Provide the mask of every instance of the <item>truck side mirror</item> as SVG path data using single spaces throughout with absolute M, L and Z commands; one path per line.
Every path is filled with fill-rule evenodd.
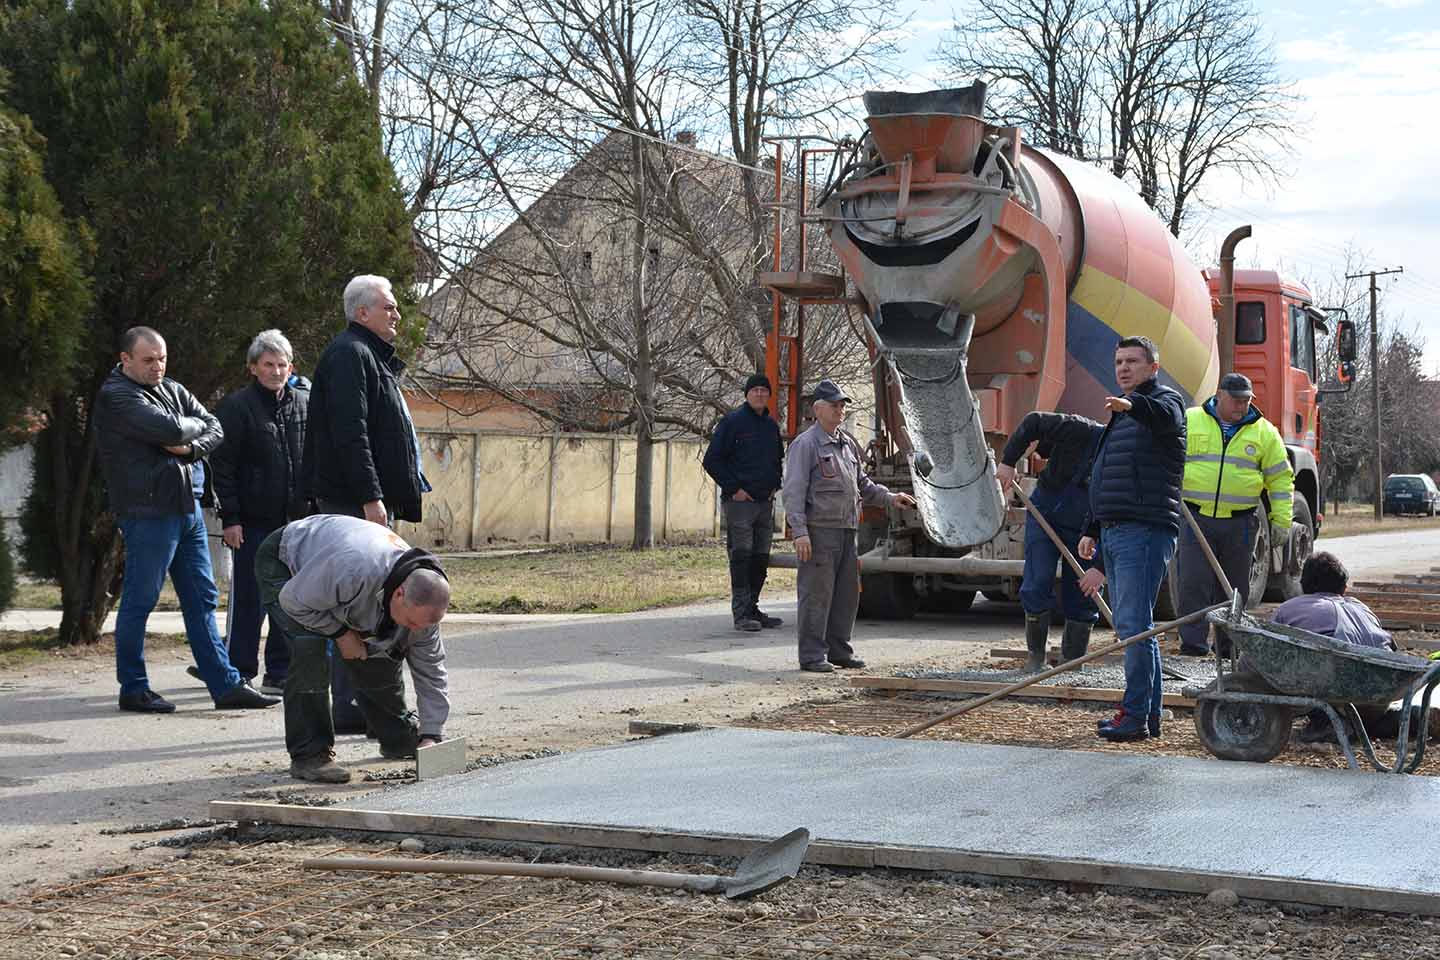
M 1351 372 L 1353 377 L 1353 362 L 1356 356 L 1356 335 L 1354 323 L 1347 319 L 1342 319 L 1337 323 L 1336 340 L 1337 352 L 1343 366 L 1347 364 L 1351 366 Z M 1342 375 L 1342 380 L 1346 379 Z

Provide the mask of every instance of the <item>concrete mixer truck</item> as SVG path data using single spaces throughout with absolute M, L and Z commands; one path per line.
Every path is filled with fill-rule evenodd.
M 1294 522 L 1284 543 L 1271 543 L 1269 523 L 1258 521 L 1250 597 L 1296 595 L 1299 572 L 1323 518 L 1318 383 L 1316 336 L 1329 334 L 1330 314 L 1314 305 L 1307 289 L 1271 271 L 1233 270 L 1233 237 L 1222 270 L 1201 271 L 1135 192 L 1103 170 L 1023 143 L 1020 130 L 984 121 L 984 84 L 922 93 L 867 92 L 865 136 L 835 151 L 829 181 L 807 202 L 808 184 L 800 184 L 801 219 L 826 234 L 842 273 L 811 272 L 804 256 L 788 271 L 777 248 L 776 270 L 761 277 L 777 300 L 767 348 L 771 380 L 779 384 L 788 432 L 798 429 L 804 306 L 816 303 L 843 303 L 864 335 L 872 362 L 877 430 L 870 449 L 872 475 L 885 485 L 913 492 L 919 507 L 901 515 L 868 508 L 861 519 L 862 612 L 873 617 L 905 618 L 920 610 L 956 611 L 968 608 L 979 591 L 991 599 L 1015 599 L 1023 567 L 1023 507 L 1001 494 L 994 473 L 995 453 L 1029 410 L 1058 410 L 1105 420 L 1103 397 L 1113 391 L 1113 352 L 1121 335 L 1148 335 L 1161 349 L 1161 379 L 1196 403 L 1212 394 L 1224 364 L 1252 378 L 1259 408 L 1283 433 L 1295 473 Z M 781 297 L 799 301 L 800 330 L 788 336 L 782 329 Z M 1339 319 L 1341 359 L 1353 360 L 1354 328 Z M 1170 590 L 1161 590 L 1160 611 L 1174 603 Z

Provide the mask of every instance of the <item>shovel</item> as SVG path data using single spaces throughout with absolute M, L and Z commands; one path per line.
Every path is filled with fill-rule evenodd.
M 381 872 L 469 874 L 555 878 L 682 889 L 700 893 L 722 893 L 729 899 L 743 899 L 765 892 L 794 878 L 808 848 L 811 836 L 806 828 L 799 828 L 759 846 L 742 860 L 733 876 L 673 873 L 631 869 L 574 865 L 475 860 L 446 861 L 399 858 L 318 858 L 303 861 L 302 868 L 316 870 L 347 870 Z

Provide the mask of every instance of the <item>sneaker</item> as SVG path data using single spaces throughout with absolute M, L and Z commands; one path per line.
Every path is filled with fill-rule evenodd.
M 784 622 L 781 618 L 768 615 L 765 614 L 757 608 L 752 608 L 750 615 L 750 619 L 757 621 L 761 624 L 762 628 L 769 629 L 773 629 L 782 626 Z
M 1131 742 L 1142 741 L 1148 737 L 1148 722 L 1137 718 L 1126 716 L 1122 721 L 1102 727 L 1098 731 L 1098 736 L 1112 742 Z
M 119 697 L 118 705 L 120 710 L 144 713 L 172 713 L 176 709 L 174 705 L 149 689 L 146 689 L 140 693 L 127 695 L 122 693 Z
M 203 678 L 198 668 L 194 664 L 187 666 L 186 671 L 189 676 L 199 681 L 203 684 L 204 683 Z
M 255 709 L 271 707 L 281 702 L 279 697 L 267 696 L 254 689 L 246 679 L 241 682 L 215 700 L 215 709 Z
M 1121 709 L 1111 716 L 1100 720 L 1096 723 L 1097 730 L 1108 726 L 1112 726 L 1121 723 L 1124 719 L 1126 715 L 1125 710 Z
M 823 661 L 812 663 L 804 663 L 800 664 L 800 670 L 805 672 L 828 673 L 834 672 L 834 668 L 830 663 Z
M 278 678 L 266 673 L 259 688 L 260 692 L 267 695 L 278 696 L 283 696 L 285 681 L 284 677 Z
M 1303 744 L 1330 743 L 1339 743 L 1329 717 L 1322 714 L 1320 717 L 1311 716 L 1307 718 L 1307 723 L 1297 735 L 1297 741 Z
M 318 783 L 341 784 L 351 782 L 351 773 L 334 761 L 333 754 L 327 753 L 316 757 L 291 759 L 290 774 L 294 779 Z
M 380 751 L 382 758 L 389 760 L 413 760 L 416 756 L 415 748 L 403 749 L 394 749 L 388 748 L 382 745 Z
M 1210 649 L 1202 647 L 1191 647 L 1183 645 L 1179 648 L 1179 655 L 1191 657 L 1205 658 L 1210 656 Z
M 763 628 L 759 620 L 745 618 L 734 621 L 734 626 L 735 630 L 743 632 L 758 632 Z

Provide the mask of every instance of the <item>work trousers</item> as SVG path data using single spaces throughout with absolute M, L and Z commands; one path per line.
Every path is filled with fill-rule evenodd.
M 269 525 L 242 524 L 242 546 L 233 552 L 230 594 L 227 616 L 226 643 L 232 664 L 244 677 L 255 678 L 259 671 L 258 667 L 261 623 L 265 616 L 261 605 L 255 571 L 255 559 L 260 543 L 277 528 Z M 265 679 L 283 682 L 288 670 L 289 654 L 283 631 L 277 629 L 272 619 L 265 646 Z
M 859 600 L 859 571 L 855 529 L 809 526 L 808 530 L 812 553 L 810 561 L 799 564 L 797 575 L 799 661 L 801 665 L 851 659 L 854 655 L 851 638 Z
M 337 648 L 332 644 L 328 651 L 332 660 L 331 679 L 331 697 L 334 725 L 346 729 L 360 726 L 363 721 L 354 690 L 350 682 L 350 673 L 338 665 L 343 661 Z M 363 504 L 318 499 L 316 505 L 321 514 L 335 514 L 364 519 Z
M 256 572 L 261 599 L 273 622 L 284 631 L 292 655 L 285 684 L 284 703 L 286 747 L 292 759 L 298 761 L 331 756 L 335 736 L 330 701 L 332 665 L 328 651 L 330 640 L 288 616 L 280 606 L 279 595 L 292 574 L 279 557 L 280 530 L 267 537 L 257 549 Z M 383 753 L 398 757 L 415 753 L 419 738 L 418 718 L 406 709 L 402 662 L 380 655 L 362 660 L 338 660 L 336 670 L 344 671 L 351 683 L 360 713 L 379 739 Z
M 731 585 L 732 615 L 736 622 L 753 617 L 758 607 L 758 600 L 767 575 L 774 524 L 771 501 L 739 501 L 731 499 L 723 502 L 722 507 L 726 528 L 727 550 Z
M 1027 614 L 1048 617 L 1055 604 L 1056 565 L 1060 560 L 1060 552 L 1034 517 L 1027 515 L 1024 544 L 1024 569 L 1020 599 L 1022 607 Z M 1079 528 L 1065 523 L 1077 513 L 1071 509 L 1064 493 L 1055 493 L 1038 484 L 1031 496 L 1031 502 L 1052 526 L 1073 556 L 1078 556 Z M 1062 613 L 1066 620 L 1094 624 L 1098 619 L 1098 610 L 1095 604 L 1079 590 L 1077 577 L 1068 564 L 1060 563 Z M 1075 487 L 1066 489 L 1078 491 Z
M 1117 636 L 1123 639 L 1145 632 L 1153 627 L 1153 607 L 1159 588 L 1175 550 L 1176 533 L 1168 527 L 1136 522 L 1109 524 L 1102 529 L 1101 537 L 1106 583 Z M 1128 716 L 1147 718 L 1159 716 L 1162 702 L 1162 684 L 1160 654 L 1157 640 L 1153 637 L 1125 648 L 1124 665 L 1126 684 L 1121 706 Z
M 1187 505 L 1233 587 L 1240 591 L 1243 604 L 1248 602 L 1250 571 L 1256 523 L 1263 522 L 1256 511 L 1225 518 L 1207 517 Z M 1212 604 L 1229 600 L 1189 523 L 1181 523 L 1176 558 L 1179 587 L 1179 606 L 1176 616 L 1183 616 Z M 1202 621 L 1180 627 L 1181 646 L 1193 652 L 1208 651 L 1209 622 Z M 1216 643 L 1223 653 L 1228 653 L 1228 636 L 1217 626 Z
M 118 523 L 125 545 L 123 582 L 115 630 L 117 678 L 122 695 L 136 695 L 150 688 L 144 658 L 144 641 L 148 618 L 158 599 L 168 571 L 180 603 L 186 634 L 197 669 L 212 698 L 217 699 L 240 684 L 243 677 L 233 668 L 219 632 L 215 615 L 219 593 L 214 581 L 205 524 L 200 506 L 194 501 L 191 513 L 139 518 L 123 518 Z

